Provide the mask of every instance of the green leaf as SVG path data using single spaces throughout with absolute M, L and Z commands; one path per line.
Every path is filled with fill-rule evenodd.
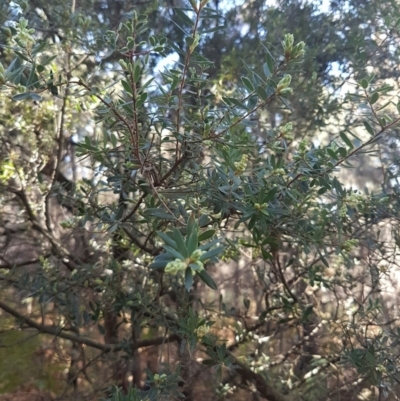
M 234 105 L 242 109 L 247 109 L 247 107 L 241 102 L 237 99 L 232 97 L 226 98 L 227 97 L 223 97 L 223 100 L 230 106 Z
M 374 129 L 372 127 L 369 123 L 370 122 L 364 121 L 363 123 L 368 133 L 373 136 L 375 135 Z
M 158 231 L 157 232 L 158 236 L 168 245 L 176 249 L 177 249 L 177 246 L 176 242 L 165 233 Z
M 246 106 L 247 106 L 248 111 L 249 110 L 253 110 L 256 106 L 258 102 L 258 96 L 251 96 L 248 101 Z
M 164 244 L 163 247 L 166 251 L 174 257 L 180 259 L 180 260 L 184 260 L 185 258 L 180 252 L 170 246 Z
M 113 133 L 111 133 L 110 136 L 110 141 L 114 148 L 117 146 L 117 136 Z
M 199 266 L 200 265 L 196 263 L 192 263 L 188 265 L 190 266 L 189 267 L 196 271 L 199 271 L 203 268 Z
M 262 198 L 261 203 L 265 203 L 270 201 L 273 200 L 278 191 L 278 187 L 276 187 L 272 189 Z
M 321 254 L 320 258 L 323 263 L 326 267 L 329 267 L 329 263 L 328 262 L 325 258 L 325 256 L 324 258 Z
M 185 40 L 186 44 L 188 48 L 194 43 L 194 38 L 187 36 L 186 35 Z
M 130 38 L 128 38 L 127 47 L 128 50 L 132 51 L 135 47 L 135 42 Z
M 58 96 L 58 90 L 57 86 L 50 84 L 49 83 L 48 88 L 50 91 L 54 96 Z
M 40 43 L 36 43 L 33 48 L 32 51 L 32 57 L 34 58 L 37 54 L 41 52 L 48 46 L 47 42 L 44 42 Z
M 141 70 L 142 70 L 140 65 L 138 64 L 139 63 L 135 64 L 133 75 L 134 82 L 137 83 L 139 81 L 141 74 Z
M 269 71 L 273 74 L 275 69 L 274 67 L 275 61 L 267 47 L 261 43 L 264 48 L 266 52 L 266 61 Z
M 268 100 L 268 96 L 269 97 L 267 93 L 263 87 L 262 86 L 258 86 L 256 89 L 256 91 L 260 98 L 264 101 Z
M 367 80 L 365 78 L 360 81 L 360 86 L 361 84 L 362 88 L 367 89 L 369 84 Z
M 196 230 L 197 232 L 198 228 L 194 214 L 192 214 L 188 219 L 187 226 L 187 230 L 186 232 L 188 236 L 195 230 Z
M 187 291 L 190 291 L 191 287 L 192 289 L 193 281 L 193 275 L 192 270 L 189 266 L 185 271 L 185 287 Z
M 34 92 L 27 92 L 19 94 L 13 96 L 11 100 L 18 101 L 29 99 L 36 101 L 41 101 L 42 99 L 42 97 L 38 94 Z
M 149 266 L 149 268 L 155 269 L 164 268 L 169 262 L 173 260 L 173 258 L 170 254 L 166 253 L 164 254 L 158 255 L 154 260 Z
M 317 247 L 317 251 L 320 257 L 320 259 L 326 267 L 329 267 L 329 263 L 328 262 L 322 254 L 320 250 Z
M 201 250 L 207 250 L 211 248 L 212 246 L 216 245 L 219 241 L 219 239 L 217 238 L 212 241 L 206 244 L 204 244 L 201 246 L 200 247 Z
M 248 224 L 248 229 L 251 230 L 253 229 L 257 221 L 257 216 L 255 215 L 253 215 L 250 220 Z
M 224 249 L 223 245 L 219 247 L 215 248 L 204 253 L 203 253 L 199 259 L 201 261 L 202 261 L 213 258 L 219 255 Z
M 132 95 L 132 89 L 130 85 L 127 81 L 123 80 L 121 80 L 121 83 L 125 91 L 130 95 Z
M 293 111 L 293 109 L 286 99 L 285 99 L 281 96 L 279 96 L 279 100 L 283 103 L 288 110 Z
M 4 74 L 6 79 L 10 79 L 8 76 L 17 70 L 20 69 L 21 65 L 21 62 L 19 58 L 18 57 L 14 59 L 13 60 L 9 65 L 6 70 Z
M 268 64 L 269 63 L 264 63 L 263 66 L 263 70 L 264 74 L 268 79 L 272 74 L 272 72 Z M 273 64 L 272 65 L 273 67 Z
M 336 160 L 338 159 L 336 153 L 330 148 L 325 149 L 327 150 L 327 152 L 330 156 L 332 158 Z
M 241 79 L 245 87 L 251 92 L 255 91 L 254 90 L 254 87 L 252 83 L 249 78 L 245 77 L 242 77 Z
M 222 100 L 229 106 L 233 105 L 232 104 L 229 97 L 222 96 Z
M 181 202 L 177 201 L 178 205 L 178 209 L 182 217 L 185 217 L 183 218 L 188 219 L 188 214 L 184 206 Z
M 177 219 L 172 215 L 164 211 L 163 209 L 159 208 L 149 208 L 145 210 L 143 214 L 169 220 L 173 220 Z
M 199 235 L 199 242 L 205 241 L 206 240 L 214 236 L 216 230 L 212 229 L 205 231 Z
M 370 96 L 369 101 L 370 105 L 371 105 L 375 104 L 378 100 L 379 98 L 379 93 L 377 92 L 375 92 Z
M 33 64 L 30 71 L 26 84 L 27 87 L 29 87 L 34 83 L 35 79 L 35 73 L 36 67 L 34 62 Z
M 176 13 L 181 20 L 187 24 L 187 25 L 192 26 L 194 25 L 194 22 L 190 18 L 185 12 L 178 8 L 174 8 L 175 13 Z
M 326 181 L 323 177 L 319 177 L 318 180 L 319 180 L 319 184 L 323 187 L 327 189 L 331 189 L 331 187 L 329 183 L 329 182 Z
M 143 105 L 145 102 L 147 98 L 147 93 L 145 92 L 141 94 L 138 99 L 136 103 L 136 109 L 140 109 Z
M 346 145 L 351 149 L 355 148 L 354 147 L 352 143 L 349 138 L 344 134 L 346 133 L 341 132 L 340 135 L 341 138 Z
M 140 91 L 142 91 L 146 88 L 152 83 L 155 78 L 156 77 L 153 77 L 151 78 L 144 84 L 140 87 Z
M 181 233 L 178 229 L 175 228 L 173 231 L 173 236 L 175 241 L 177 245 L 177 249 L 180 250 L 178 251 L 184 255 L 184 258 L 188 258 L 190 255 L 188 251 L 183 237 Z
M 42 61 L 42 63 L 40 64 L 44 65 L 42 66 L 47 65 L 53 61 L 57 56 L 58 55 L 54 55 L 54 56 L 45 57 Z
M 157 44 L 157 39 L 153 36 L 149 36 L 149 40 L 152 46 L 156 46 Z M 159 44 L 162 45 L 166 44 L 167 38 L 163 37 L 164 38 L 160 38 Z
M 198 247 L 198 231 L 196 226 L 189 235 L 188 235 L 186 243 L 189 255 L 191 255 Z
M 215 282 L 205 269 L 202 269 L 198 274 L 198 275 L 203 282 L 209 287 L 214 290 L 218 290 L 216 289 L 218 288 Z

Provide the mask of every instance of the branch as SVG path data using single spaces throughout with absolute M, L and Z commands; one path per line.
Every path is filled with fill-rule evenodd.
M 235 360 L 234 364 L 238 367 L 234 370 L 242 376 L 242 378 L 250 382 L 253 382 L 261 396 L 265 398 L 269 401 L 287 401 L 289 400 L 275 389 L 276 385 L 267 381 L 263 376 L 257 373 L 252 370 L 245 364 L 236 359 Z M 232 357 L 232 355 L 228 352 Z
M 35 259 L 18 263 L 11 263 L 2 257 L 0 257 L 5 263 L 4 264 L 0 264 L 0 269 L 10 269 L 27 266 L 33 264 L 39 263 L 40 261 L 40 259 Z M 45 259 L 51 256 L 51 254 L 48 254 L 43 256 Z
M 37 323 L 33 320 L 23 315 L 0 300 L 0 308 L 26 324 L 44 334 L 48 334 L 92 347 L 100 350 L 104 352 L 116 352 L 122 350 L 127 344 L 103 344 L 89 338 L 64 332 L 61 328 L 51 327 Z M 268 383 L 263 376 L 253 371 L 245 364 L 236 359 L 234 364 L 238 367 L 236 370 L 243 378 L 254 383 L 261 395 L 271 401 L 287 401 L 286 398 L 276 391 L 273 385 Z M 178 334 L 173 334 L 167 337 L 159 337 L 137 341 L 135 345 L 136 349 L 153 346 L 158 346 L 163 344 L 183 340 Z M 233 357 L 229 351 L 227 352 Z
M 43 227 L 38 220 L 35 213 L 32 208 L 25 192 L 23 188 L 23 190 L 14 192 L 22 202 L 25 208 L 28 215 L 29 219 L 32 223 L 34 229 L 40 232 L 43 236 L 47 238 L 51 244 L 55 253 L 60 257 L 62 261 L 67 267 L 71 271 L 78 268 L 79 264 L 83 264 L 81 260 L 77 257 L 73 257 L 67 249 L 57 240 L 48 232 Z
M 45 209 L 45 219 L 47 228 L 50 233 L 54 232 L 53 231 L 50 214 L 50 200 L 52 193 L 53 188 L 57 180 L 57 174 L 60 170 L 61 165 L 62 161 L 63 151 L 63 145 L 65 134 L 65 124 L 67 109 L 67 104 L 69 96 L 70 90 L 70 85 L 69 83 L 71 75 L 70 74 L 70 55 L 68 52 L 67 57 L 67 83 L 63 97 L 60 115 L 60 123 L 58 131 L 57 142 L 57 154 L 52 173 L 50 178 L 51 182 L 50 186 L 44 201 Z
M 82 344 L 98 349 L 104 352 L 116 352 L 126 347 L 126 344 L 104 344 L 93 340 L 89 338 L 64 332 L 63 329 L 39 324 L 32 319 L 23 315 L 0 300 L 0 308 L 11 315 L 33 328 L 44 334 L 48 334 Z M 167 337 L 163 337 L 163 336 L 145 340 L 137 341 L 135 345 L 136 349 L 145 347 L 156 346 L 171 342 L 178 341 L 180 336 L 173 334 Z
M 321 177 L 330 172 L 347 160 L 364 148 L 369 145 L 375 142 L 379 137 L 381 135 L 386 131 L 395 125 L 400 121 L 400 118 L 398 118 L 392 122 L 384 127 L 369 140 L 358 147 L 354 149 L 345 157 L 337 161 L 334 165 L 323 172 L 316 175 L 317 177 Z M 305 175 L 302 173 L 298 173 L 286 186 L 288 189 L 293 183 Z

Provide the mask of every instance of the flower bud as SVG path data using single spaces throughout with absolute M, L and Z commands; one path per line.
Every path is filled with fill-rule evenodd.
M 179 259 L 175 259 L 175 260 L 168 263 L 165 268 L 165 273 L 170 274 L 176 274 L 181 271 L 185 270 L 187 266 L 183 261 Z
M 244 154 L 239 162 L 235 162 L 234 165 L 236 169 L 234 174 L 236 175 L 234 176 L 239 176 L 243 174 L 246 169 L 248 160 L 248 155 L 246 154 Z
M 191 256 L 191 260 L 195 262 L 196 262 L 200 259 L 201 255 L 205 252 L 200 249 L 196 249 L 192 254 Z
M 277 92 L 279 92 L 283 89 L 284 89 L 288 88 L 291 82 L 292 76 L 288 74 L 286 74 L 279 82 L 277 86 Z
M 293 89 L 289 87 L 287 88 L 285 88 L 279 91 L 279 94 L 283 96 L 292 94 L 293 93 Z
M 286 34 L 282 43 L 285 53 L 287 52 L 289 53 L 292 51 L 294 42 L 294 35 L 292 34 Z
M 305 42 L 302 41 L 297 44 L 296 45 L 293 50 L 293 56 L 296 57 L 302 57 L 305 53 Z

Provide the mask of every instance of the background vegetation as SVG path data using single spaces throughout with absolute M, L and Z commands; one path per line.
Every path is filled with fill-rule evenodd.
M 399 184 L 398 137 L 399 122 L 398 73 L 400 9 L 396 0 L 306 2 L 301 0 L 226 2 L 217 0 L 125 1 L 92 0 L 52 1 L 32 0 L 0 3 L 0 109 L 0 323 L 0 400 L 198 400 L 396 400 L 399 392 L 398 253 Z

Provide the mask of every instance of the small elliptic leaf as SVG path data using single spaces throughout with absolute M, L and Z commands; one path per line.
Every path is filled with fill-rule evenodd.
M 254 90 L 254 87 L 252 83 L 249 78 L 245 77 L 242 77 L 241 79 L 245 87 L 251 92 L 255 91 Z
M 326 150 L 330 157 L 336 160 L 338 159 L 336 154 L 331 148 L 327 148 Z M 311 184 L 310 185 L 311 187 Z
M 273 71 L 274 73 L 274 60 L 270 53 L 269 53 L 268 49 L 266 49 L 267 51 L 266 58 L 266 62 L 268 69 L 272 75 Z M 264 71 L 264 75 L 266 73 L 265 68 L 266 67 L 263 67 Z
M 141 94 L 136 103 L 136 108 L 138 109 L 142 107 L 145 102 L 147 98 L 147 93 L 145 92 Z
M 345 148 L 343 147 L 339 147 L 338 151 L 341 157 L 344 158 L 347 156 L 347 152 Z
M 268 63 L 264 63 L 263 68 L 264 75 L 268 78 L 272 75 L 272 73 L 269 67 Z
M 215 234 L 216 230 L 212 229 L 205 231 L 199 235 L 199 242 L 205 241 L 206 240 L 210 238 Z
M 364 121 L 363 123 L 368 133 L 373 136 L 375 135 L 374 129 L 372 127 L 369 123 L 370 122 Z
M 361 84 L 362 88 L 367 89 L 369 84 L 367 80 L 365 78 L 360 81 L 360 86 Z
M 258 86 L 256 89 L 256 91 L 260 98 L 264 101 L 266 101 L 268 99 L 268 95 L 264 88 L 262 86 Z
M 121 80 L 121 83 L 124 89 L 128 94 L 132 95 L 132 89 L 130 85 L 127 81 L 123 80 Z
M 353 149 L 354 146 L 353 145 L 349 138 L 345 135 L 346 134 L 342 132 L 341 134 L 340 132 L 340 136 L 344 143 L 351 149 Z
M 370 97 L 369 102 L 372 106 L 374 104 L 378 101 L 379 97 L 379 93 L 378 92 L 374 92 Z
M 139 80 L 141 75 L 141 66 L 139 64 L 135 64 L 133 76 L 134 77 L 134 81 L 136 84 Z

